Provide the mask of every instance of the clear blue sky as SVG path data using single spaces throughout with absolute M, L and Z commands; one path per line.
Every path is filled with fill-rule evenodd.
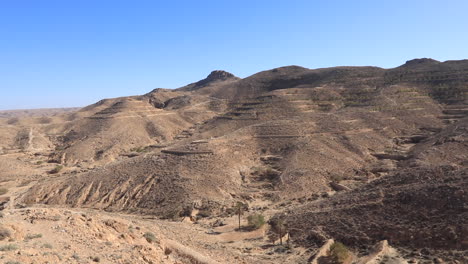
M 468 1 L 464 0 L 288 0 L 185 1 L 91 0 L 1 0 L 0 8 L 0 109 L 82 106 L 110 97 L 143 94 L 157 87 L 175 88 L 203 78 L 213 69 L 223 69 L 243 78 L 262 70 L 289 65 L 299 65 L 312 68 L 346 65 L 373 65 L 387 68 L 397 66 L 412 58 L 431 57 L 438 60 L 468 59 Z

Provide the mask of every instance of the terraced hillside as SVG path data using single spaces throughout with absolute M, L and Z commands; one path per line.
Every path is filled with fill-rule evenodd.
M 243 79 L 223 71 L 214 71 L 205 79 L 174 90 L 156 89 L 145 95 L 102 100 L 81 110 L 40 121 L 34 118 L 13 120 L 1 119 L 4 140 L 0 162 L 7 164 L 22 162 L 27 178 L 13 202 L 22 206 L 46 205 L 91 208 L 121 213 L 130 213 L 165 219 L 180 219 L 188 215 L 220 219 L 228 217 L 237 201 L 249 204 L 252 211 L 276 219 L 284 219 L 292 243 L 303 248 L 316 248 L 332 238 L 354 248 L 357 254 L 384 239 L 403 249 L 433 248 L 446 252 L 434 256 L 445 256 L 447 250 L 466 251 L 466 206 L 468 197 L 464 191 L 467 184 L 466 170 L 468 148 L 466 141 L 468 117 L 468 61 L 439 62 L 431 59 L 415 59 L 393 69 L 370 67 L 339 67 L 313 70 L 295 66 L 284 67 L 261 72 Z M 300 258 L 307 259 L 313 252 L 303 253 Z M 457 254 L 453 260 L 464 259 Z

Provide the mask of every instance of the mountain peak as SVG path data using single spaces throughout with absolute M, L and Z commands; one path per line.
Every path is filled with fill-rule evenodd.
M 192 90 L 200 88 L 205 86 L 213 82 L 222 81 L 224 81 L 230 79 L 240 79 L 231 73 L 221 70 L 214 70 L 204 79 L 190 85 L 191 87 L 188 89 Z
M 221 70 L 214 70 L 203 80 L 201 81 L 210 81 L 225 80 L 229 78 L 237 77 L 231 73 Z
M 189 84 L 189 85 L 179 88 L 181 90 L 190 91 L 198 89 L 206 86 L 214 82 L 220 82 L 228 80 L 237 80 L 241 78 L 237 77 L 231 73 L 221 70 L 214 70 L 205 78 L 197 82 Z

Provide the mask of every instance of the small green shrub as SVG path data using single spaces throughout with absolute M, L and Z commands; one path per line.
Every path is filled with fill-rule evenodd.
M 130 149 L 130 151 L 140 153 L 147 152 L 150 150 L 145 147 L 137 147 L 135 148 Z
M 38 238 L 41 238 L 42 236 L 42 234 L 28 234 L 25 238 L 25 240 L 30 240 Z
M 92 257 L 91 256 L 91 260 L 94 262 L 100 262 L 100 257 L 96 256 Z
M 6 188 L 0 188 L 0 195 L 3 195 L 7 193 L 8 191 L 8 189 Z
M 258 229 L 262 227 L 266 223 L 263 215 L 259 214 L 255 214 L 248 216 L 247 221 L 248 219 L 248 224 L 249 228 L 254 229 Z
M 58 165 L 48 173 L 52 174 L 56 174 L 60 172 L 64 167 L 62 165 Z
M 339 263 L 337 264 L 344 263 L 349 256 L 350 254 L 350 252 L 347 247 L 343 244 L 339 242 L 336 242 L 332 245 L 331 246 L 329 252 L 330 257 L 332 258 L 333 263 Z
M 344 176 L 342 175 L 333 174 L 330 178 L 331 180 L 332 181 L 336 183 L 339 183 L 344 180 Z
M 42 248 L 52 249 L 53 247 L 51 244 L 47 243 L 46 243 L 42 245 Z
M 148 241 L 146 242 L 152 243 L 157 242 L 157 239 L 154 233 L 148 232 L 147 232 L 142 236 Z
M 8 251 L 17 250 L 18 248 L 18 246 L 14 244 L 7 244 L 9 245 L 5 245 L 0 247 L 0 251 Z

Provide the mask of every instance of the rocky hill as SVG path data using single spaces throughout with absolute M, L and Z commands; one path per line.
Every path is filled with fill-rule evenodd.
M 23 191 L 18 192 L 15 202 L 24 206 L 40 205 L 91 208 L 119 213 L 129 213 L 165 219 L 179 219 L 190 214 L 220 219 L 231 215 L 232 207 L 238 202 L 248 203 L 252 211 L 274 219 L 284 219 L 292 242 L 299 247 L 316 248 L 332 238 L 354 248 L 358 255 L 383 239 L 402 249 L 434 249 L 435 255 L 459 261 L 464 257 L 446 255 L 449 250 L 466 251 L 467 221 L 466 171 L 468 147 L 466 141 L 468 118 L 468 61 L 453 61 L 441 62 L 430 59 L 415 59 L 391 70 L 374 67 L 340 67 L 317 69 L 290 66 L 264 71 L 242 79 L 224 71 L 214 71 L 206 78 L 175 90 L 156 89 L 145 95 L 107 99 L 73 112 L 42 120 L 38 117 L 1 119 L 2 152 L 0 165 L 10 169 L 14 163 L 17 169 L 4 170 L 0 177 L 22 179 Z M 299 259 L 308 259 L 312 253 L 304 251 Z

